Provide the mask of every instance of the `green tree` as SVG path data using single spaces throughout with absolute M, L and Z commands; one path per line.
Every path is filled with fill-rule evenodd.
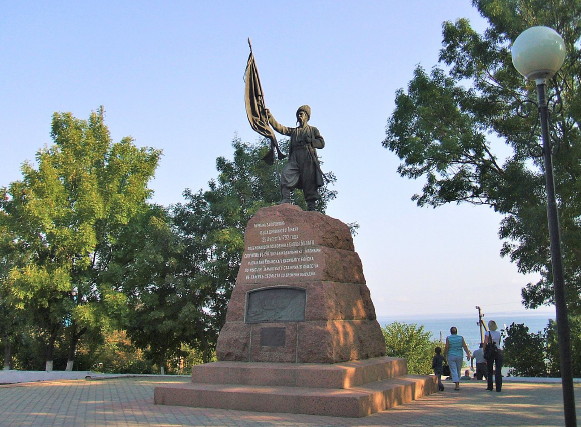
M 129 136 L 114 144 L 104 121 L 104 111 L 102 107 L 85 120 L 79 120 L 69 113 L 55 113 L 52 121 L 51 136 L 55 144 L 39 151 L 36 157 L 38 167 L 26 162 L 22 167 L 23 178 L 0 190 L 0 226 L 10 231 L 12 238 L 9 244 L 18 244 L 19 263 L 11 268 L 5 281 L 11 299 L 18 308 L 23 308 L 30 313 L 44 340 L 46 348 L 46 368 L 51 370 L 55 341 L 63 332 L 69 341 L 69 351 L 67 369 L 71 369 L 78 341 L 90 329 L 97 330 L 123 312 L 125 305 L 124 294 L 118 291 L 115 280 L 106 274 L 118 236 L 137 214 L 147 208 L 146 201 L 152 192 L 146 185 L 153 176 L 160 155 L 159 151 L 149 148 L 137 148 Z
M 547 376 L 547 370 L 545 354 L 546 341 L 543 332 L 529 333 L 529 328 L 523 324 L 518 324 L 512 323 L 507 329 L 507 336 L 504 341 L 504 365 L 510 367 L 508 375 L 526 377 L 540 377 Z
M 559 346 L 556 321 L 551 320 L 544 330 L 533 333 L 523 324 L 511 324 L 507 331 L 507 336 L 504 342 L 504 364 L 510 367 L 509 374 L 517 376 L 548 377 L 561 377 L 560 367 Z M 572 315 L 569 319 L 572 353 L 574 355 L 581 353 L 581 317 Z M 572 374 L 575 378 L 581 375 L 581 359 L 573 356 L 572 363 Z
M 555 180 L 561 228 L 568 302 L 571 310 L 581 313 L 581 182 L 578 178 L 581 174 L 581 132 L 581 51 L 578 41 L 581 35 L 581 3 L 577 0 L 534 1 L 511 0 L 473 0 L 473 4 L 490 25 L 483 34 L 477 33 L 466 19 L 443 23 L 443 47 L 440 52 L 440 64 L 429 72 L 418 66 L 406 90 L 399 90 L 396 95 L 396 108 L 389 120 L 383 145 L 398 155 L 402 162 L 398 169 L 400 175 L 415 179 L 426 178 L 422 192 L 413 196 L 419 206 L 430 205 L 436 207 L 450 202 L 486 205 L 503 215 L 499 235 L 504 240 L 501 255 L 510 257 L 522 273 L 540 272 L 541 281 L 527 284 L 522 293 L 524 305 L 531 308 L 551 303 L 553 298 L 549 243 L 546 216 L 543 166 L 539 142 L 540 133 L 538 116 L 527 100 L 536 99 L 534 83 L 524 81 L 511 64 L 510 45 L 522 31 L 531 26 L 542 25 L 552 27 L 564 37 L 568 54 L 562 69 L 548 84 L 551 100 L 563 101 L 551 114 L 551 138 L 554 143 Z
M 193 278 L 192 271 L 196 270 L 195 260 L 188 258 L 188 249 L 178 234 L 171 226 L 171 219 L 167 210 L 159 206 L 153 206 L 129 224 L 117 243 L 118 249 L 111 263 L 110 272 L 114 277 L 122 277 L 119 283 L 127 298 L 127 304 L 131 308 L 124 322 L 127 334 L 133 345 L 142 350 L 145 357 L 164 371 L 169 360 L 183 357 L 182 345 L 205 345 L 203 330 L 211 320 L 203 310 L 204 300 L 208 297 Z M 131 265 L 131 269 L 127 269 L 126 265 Z
M 408 373 L 413 374 L 421 374 L 423 375 L 432 373 L 431 363 L 434 352 L 435 345 L 432 341 L 430 332 L 425 331 L 423 325 L 401 323 L 399 322 L 392 322 L 382 328 L 386 344 L 386 356 L 402 358 L 407 359 Z
M 546 343 L 546 352 L 547 370 L 550 377 L 561 377 L 557 323 L 551 319 L 544 332 Z M 572 357 L 571 364 L 572 375 L 575 379 L 581 377 L 581 357 L 578 356 L 581 354 L 581 316 L 569 316 L 568 322 L 569 322 L 571 341 L 571 353 Z
M 12 353 L 15 337 L 17 333 L 18 316 L 15 316 L 16 308 L 11 303 L 9 299 L 9 292 L 7 284 L 8 273 L 15 263 L 14 258 L 18 253 L 15 249 L 15 244 L 8 229 L 0 224 L 0 341 L 2 345 L 4 360 L 4 369 L 9 369 L 12 364 Z M 0 210 L 0 216 L 5 215 Z

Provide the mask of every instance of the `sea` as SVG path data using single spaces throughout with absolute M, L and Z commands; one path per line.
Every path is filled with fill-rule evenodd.
M 378 322 L 382 328 L 386 325 L 395 321 L 408 324 L 414 324 L 424 327 L 424 331 L 431 333 L 432 339 L 436 341 L 440 340 L 444 342 L 447 336 L 450 335 L 450 327 L 455 326 L 458 330 L 458 334 L 463 336 L 470 350 L 473 351 L 478 348 L 481 341 L 481 335 L 478 320 L 478 312 L 473 316 L 444 316 L 440 315 L 428 316 L 378 316 Z M 512 323 L 523 324 L 529 328 L 529 333 L 537 333 L 543 330 L 549 322 L 549 319 L 555 319 L 555 315 L 548 312 L 542 313 L 500 313 L 492 315 L 487 315 L 483 318 L 485 325 L 490 320 L 494 320 L 501 330 L 502 337 L 506 337 L 506 330 Z

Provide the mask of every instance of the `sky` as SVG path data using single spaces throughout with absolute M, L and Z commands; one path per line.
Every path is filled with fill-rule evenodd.
M 515 265 L 500 256 L 501 242 L 497 236 L 501 217 L 485 206 L 455 205 L 419 209 L 410 197 L 421 190 L 424 181 L 404 179 L 397 174 L 398 157 L 382 147 L 387 121 L 393 111 L 396 90 L 407 87 L 417 64 L 428 70 L 437 65 L 443 22 L 465 17 L 481 33 L 487 26 L 469 0 L 345 1 L 190 1 L 2 1 L 0 20 L 0 187 L 21 178 L 20 166 L 25 161 L 34 161 L 37 150 L 51 144 L 50 125 L 53 112 L 69 112 L 84 120 L 101 105 L 106 109 L 106 123 L 115 142 L 126 136 L 133 137 L 137 146 L 164 150 L 151 187 L 154 191 L 152 201 L 166 206 L 184 201 L 182 191 L 205 189 L 209 180 L 217 176 L 215 161 L 218 156 L 232 157 L 232 139 L 255 142 L 260 138 L 248 125 L 243 101 L 243 76 L 249 52 L 247 38 L 251 39 L 267 106 L 280 123 L 293 127 L 296 108 L 306 103 L 313 109 L 310 123 L 319 129 L 327 145 L 320 153 L 324 171 L 334 171 L 338 198 L 330 203 L 327 214 L 344 222 L 357 222 L 360 227 L 354 240 L 378 316 L 475 315 L 477 304 L 487 313 L 524 312 L 520 294 L 523 285 L 538 278 L 519 274 Z M 553 306 L 538 310 L 554 314 Z

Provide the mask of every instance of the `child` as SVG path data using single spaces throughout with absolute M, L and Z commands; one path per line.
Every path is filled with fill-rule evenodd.
M 434 372 L 438 379 L 438 387 L 439 391 L 443 391 L 444 389 L 441 379 L 443 368 L 444 357 L 441 354 L 441 348 L 436 346 L 435 350 L 435 354 L 432 360 L 432 368 Z
M 470 380 L 472 379 L 470 375 L 470 370 L 466 369 L 468 370 L 465 370 L 464 376 L 460 377 L 461 380 Z

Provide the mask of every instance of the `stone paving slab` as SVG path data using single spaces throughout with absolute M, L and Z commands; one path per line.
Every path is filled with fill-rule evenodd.
M 562 390 L 560 384 L 548 383 L 530 383 L 508 382 L 500 393 L 486 391 L 484 382 L 462 382 L 460 391 L 455 391 L 447 385 L 444 392 L 433 394 L 407 404 L 363 418 L 346 418 L 292 414 L 261 413 L 214 409 L 164 406 L 153 405 L 153 389 L 159 385 L 190 382 L 188 378 L 150 377 L 133 378 L 122 377 L 106 379 L 61 380 L 13 384 L 0 386 L 0 426 L 7 426 L 255 426 L 298 426 L 466 426 L 470 425 L 489 426 L 563 426 Z M 575 384 L 575 391 L 578 416 L 581 399 L 581 385 Z

